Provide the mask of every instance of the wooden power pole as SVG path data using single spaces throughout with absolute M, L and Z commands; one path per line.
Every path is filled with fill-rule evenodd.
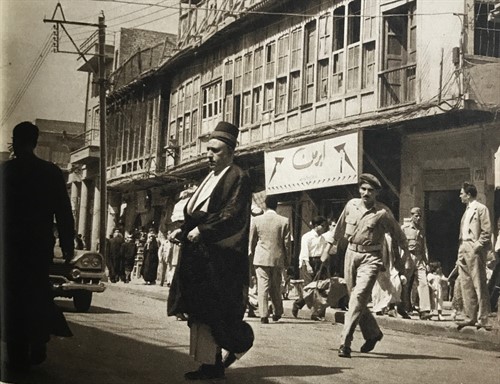
M 106 254 L 106 230 L 107 208 L 107 202 L 106 145 L 106 82 L 105 59 L 105 37 L 106 31 L 105 18 L 103 13 L 98 19 L 98 24 L 66 20 L 60 3 L 58 3 L 51 19 L 45 19 L 42 21 L 47 22 L 55 23 L 54 30 L 56 37 L 54 44 L 54 50 L 57 52 L 77 54 L 87 63 L 85 55 L 88 52 L 84 52 L 77 46 L 65 27 L 66 24 L 94 27 L 98 28 L 98 73 L 93 73 L 98 76 L 99 94 L 100 140 L 99 177 L 100 206 L 99 223 L 99 251 L 104 257 Z M 65 32 L 75 49 L 75 51 L 61 51 L 59 48 L 59 38 L 60 28 Z M 60 11 L 60 19 L 55 19 L 58 8 Z

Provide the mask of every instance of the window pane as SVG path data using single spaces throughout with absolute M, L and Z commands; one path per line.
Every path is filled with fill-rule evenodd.
M 360 0 L 357 0 L 349 3 L 348 10 L 348 44 L 352 44 L 358 42 L 360 39 L 360 22 L 361 8 L 361 4 Z
M 335 8 L 333 20 L 334 26 L 334 45 L 333 50 L 343 49 L 344 45 L 344 41 L 345 19 L 345 7 L 343 6 L 336 9 Z

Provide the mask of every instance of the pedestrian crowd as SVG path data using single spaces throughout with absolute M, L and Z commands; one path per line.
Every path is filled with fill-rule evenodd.
M 376 175 L 364 173 L 358 177 L 359 198 L 349 200 L 337 219 L 318 216 L 312 218 L 309 230 L 301 236 L 297 272 L 292 267 L 293 237 L 289 218 L 280 214 L 277 196 L 266 195 L 262 209 L 253 206 L 249 174 L 233 162 L 239 129 L 230 123 L 220 122 L 210 135 L 207 145 L 207 156 L 210 172 L 198 187 L 191 187 L 180 193 L 165 231 L 157 231 L 154 226 L 128 232 L 116 227 L 107 240 L 105 259 L 110 282 L 130 283 L 132 275 L 143 278 L 145 285 L 166 284 L 169 288 L 167 314 L 186 321 L 190 330 L 189 354 L 201 365 L 198 369 L 184 374 L 187 380 L 219 379 L 225 377 L 225 371 L 253 346 L 254 333 L 243 317 L 259 315 L 261 325 L 280 321 L 284 313 L 283 300 L 293 284 L 297 289 L 298 297 L 293 303 L 292 314 L 296 318 L 305 305 L 310 307 L 310 320 L 323 321 L 328 305 L 346 310 L 338 351 L 338 357 L 350 358 L 354 331 L 359 325 L 364 341 L 359 352 L 368 354 L 384 336 L 376 319 L 385 315 L 410 319 L 412 314 L 423 320 L 443 320 L 443 304 L 445 297 L 452 296 L 453 316 L 459 330 L 467 326 L 489 329 L 488 317 L 498 302 L 500 265 L 497 261 L 500 250 L 500 238 L 492 248 L 492 231 L 489 210 L 477 200 L 477 188 L 469 183 L 463 183 L 459 197 L 466 208 L 460 224 L 459 245 L 456 266 L 447 277 L 439 261 L 430 260 L 420 206 L 409 211 L 411 216 L 400 225 L 389 208 L 377 199 L 382 186 Z M 2 328 L 2 342 L 7 352 L 1 363 L 11 369 L 25 369 L 46 359 L 46 342 L 50 334 L 65 336 L 71 335 L 62 315 L 57 313 L 48 289 L 48 265 L 53 249 L 52 221 L 55 216 L 64 258 L 68 262 L 76 249 L 85 249 L 84 237 L 75 234 L 71 208 L 60 169 L 35 157 L 33 151 L 37 143 L 38 129 L 30 123 L 22 123 L 14 129 L 15 158 L 1 168 L 3 181 L 8 188 L 2 198 L 2 208 L 6 210 L 3 227 L 9 229 L 2 266 L 6 287 L 2 292 L 6 321 Z M 27 272 L 19 261 L 28 256 L 37 269 L 30 268 L 29 286 L 23 291 L 13 290 L 13 278 Z M 29 197 L 33 182 L 37 187 L 46 186 L 42 200 Z M 56 328 L 51 323 L 57 315 L 60 320 Z M 26 232 L 36 241 L 26 243 Z M 34 212 L 41 212 L 41 217 L 32 217 Z M 10 295 L 14 291 L 24 299 Z
M 491 224 L 487 208 L 477 201 L 477 189 L 471 184 L 465 182 L 459 196 L 466 209 L 460 225 L 459 248 L 456 269 L 446 277 L 440 262 L 429 258 L 421 207 L 413 207 L 401 226 L 389 208 L 376 199 L 382 186 L 378 178 L 370 174 L 361 174 L 358 183 L 360 198 L 351 198 L 338 218 L 312 217 L 309 230 L 301 236 L 297 275 L 291 263 L 293 239 L 289 218 L 278 214 L 279 206 L 276 196 L 266 195 L 262 208 L 250 205 L 250 197 L 242 189 L 247 180 L 232 160 L 237 131 L 230 124 L 221 123 L 211 137 L 208 156 L 212 171 L 200 185 L 181 198 L 172 215 L 173 229 L 154 246 L 154 233 L 150 231 L 147 242 L 142 246 L 144 256 L 141 273 L 147 284 L 155 284 L 149 277 L 149 258 L 160 262 L 161 285 L 167 270 L 167 285 L 172 285 L 169 296 L 169 314 L 188 319 L 191 333 L 190 354 L 202 364 L 198 370 L 185 374 L 188 380 L 224 377 L 224 371 L 252 346 L 253 333 L 242 317 L 246 310 L 248 317 L 259 316 L 262 324 L 279 321 L 283 315 L 283 302 L 293 284 L 297 289 L 297 296 L 292 305 L 292 316 L 297 317 L 305 305 L 310 307 L 310 320 L 323 321 L 328 305 L 346 310 L 338 355 L 344 358 L 351 357 L 351 346 L 355 329 L 359 326 L 365 341 L 360 351 L 367 354 L 382 340 L 383 334 L 376 320 L 377 316 L 384 316 L 443 321 L 444 300 L 451 297 L 458 330 L 467 326 L 489 329 L 488 317 L 498 295 L 498 263 L 488 262 L 487 257 L 491 254 Z M 173 251 L 176 255 L 177 273 L 169 274 Z M 247 297 L 242 300 L 240 287 Z M 110 243 L 110 255 L 114 249 Z

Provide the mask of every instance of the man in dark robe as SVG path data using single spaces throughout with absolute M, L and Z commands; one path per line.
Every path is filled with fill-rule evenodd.
M 190 341 L 190 353 L 197 361 L 202 363 L 199 369 L 185 374 L 186 380 L 214 379 L 223 378 L 225 369 L 235 360 L 237 354 L 244 353 L 251 348 L 253 341 L 253 333 L 250 326 L 243 321 L 246 305 L 249 278 L 248 251 L 248 244 L 251 198 L 251 186 L 248 174 L 233 163 L 234 151 L 239 131 L 234 125 L 221 121 L 211 135 L 207 147 L 207 156 L 211 171 L 197 189 L 184 208 L 184 223 L 181 228 L 173 232 L 169 239 L 182 242 L 181 255 L 169 295 L 168 312 L 172 316 L 182 313 L 187 314 L 191 334 Z M 222 349 L 230 351 L 224 362 L 222 359 Z
M 62 172 L 56 165 L 38 158 L 34 153 L 38 138 L 38 128 L 30 122 L 22 122 L 13 129 L 13 149 L 15 158 L 4 163 L 0 169 L 2 222 L 0 222 L 2 251 L 1 297 L 2 327 L 1 331 L 2 349 L 2 372 L 2 378 L 11 371 L 25 371 L 30 365 L 42 363 L 46 357 L 46 346 L 50 334 L 58 334 L 54 328 L 53 319 L 63 319 L 62 313 L 55 308 L 49 282 L 49 267 L 53 260 L 55 240 L 53 226 L 55 220 L 64 259 L 69 262 L 74 254 L 74 223 L 71 206 Z

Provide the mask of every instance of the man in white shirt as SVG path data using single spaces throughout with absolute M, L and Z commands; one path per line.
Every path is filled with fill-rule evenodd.
M 317 216 L 312 219 L 311 224 L 312 229 L 301 237 L 301 247 L 299 257 L 300 278 L 304 280 L 304 286 L 308 285 L 318 273 L 322 265 L 321 257 L 327 244 L 322 235 L 328 228 L 327 220 L 321 216 Z M 293 302 L 292 313 L 294 317 L 298 317 L 298 311 L 305 305 L 305 301 L 302 297 Z M 311 316 L 311 320 L 322 321 L 323 319 L 321 314 L 313 314 Z
M 461 200 L 467 207 L 461 221 L 459 238 L 460 242 L 457 261 L 463 297 L 465 314 L 468 318 L 463 321 L 457 322 L 458 329 L 468 326 L 472 326 L 488 328 L 487 321 L 490 310 L 489 299 L 486 280 L 486 255 L 491 246 L 491 227 L 490 216 L 488 208 L 477 201 L 477 188 L 472 184 L 464 183 L 460 193 Z

